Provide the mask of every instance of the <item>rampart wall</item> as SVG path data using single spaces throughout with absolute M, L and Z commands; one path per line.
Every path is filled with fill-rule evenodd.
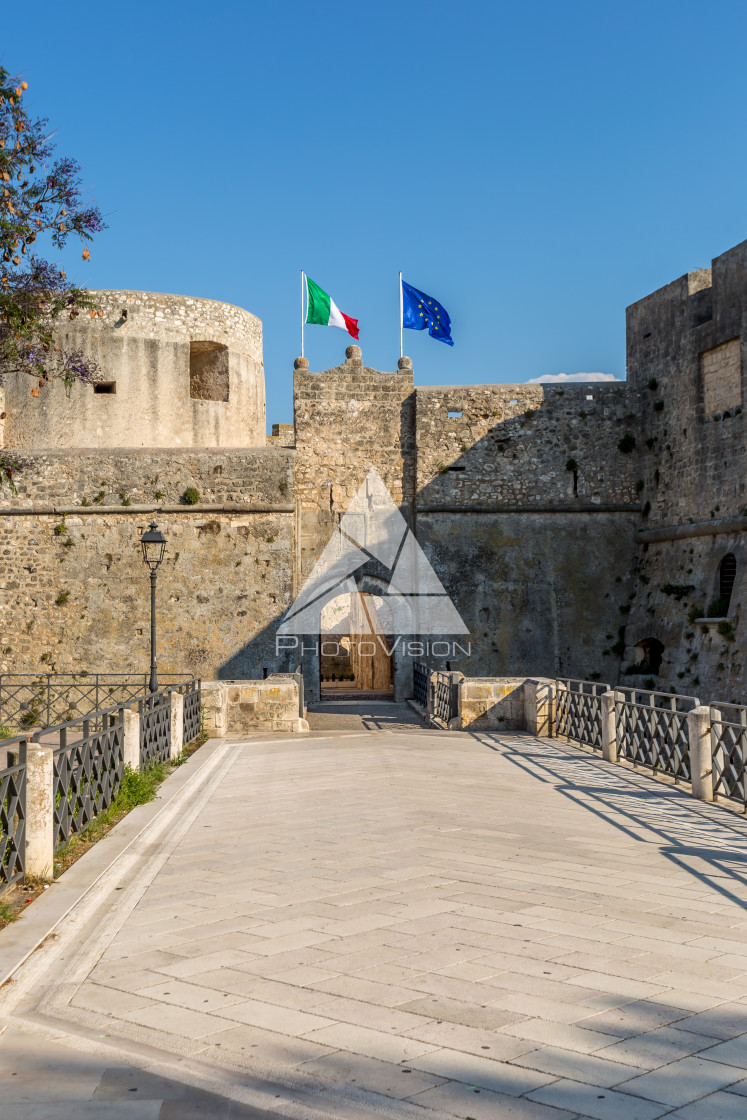
M 149 582 L 138 539 L 153 518 L 168 539 L 167 553 L 158 575 L 159 667 L 191 671 L 207 679 L 257 677 L 292 667 L 275 657 L 275 621 L 292 600 L 294 589 L 294 533 L 292 453 L 278 449 L 224 452 L 117 450 L 107 452 L 24 452 L 25 466 L 18 478 L 18 495 L 0 489 L 0 672 L 145 670 L 149 659 Z M 179 497 L 189 485 L 200 491 L 198 505 L 179 505 Z

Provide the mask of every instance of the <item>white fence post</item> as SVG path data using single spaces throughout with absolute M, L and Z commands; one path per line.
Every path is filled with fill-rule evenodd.
M 25 867 L 26 873 L 52 881 L 54 868 L 54 747 L 30 743 L 27 750 L 26 801 L 26 856 Z
M 615 691 L 611 690 L 604 693 L 600 696 L 601 715 L 602 757 L 609 762 L 618 762 L 618 748 L 616 731 L 615 708 Z
M 533 735 L 541 737 L 548 737 L 552 735 L 554 715 L 555 681 L 547 678 L 526 679 L 524 686 L 524 710 L 526 730 Z
M 713 765 L 711 741 L 710 709 L 704 705 L 695 708 L 687 714 L 687 727 L 690 761 L 692 793 L 696 798 L 706 801 L 713 801 Z
M 463 686 L 467 683 L 467 679 L 461 674 L 457 672 L 451 672 L 449 684 L 452 701 L 456 692 L 456 704 L 457 714 L 447 721 L 447 728 L 450 730 L 464 730 L 463 707 Z
M 183 746 L 183 724 L 184 698 L 181 693 L 172 690 L 169 695 L 170 697 L 171 724 L 170 733 L 171 740 L 170 747 L 170 759 L 178 758 L 181 755 Z
M 138 712 L 128 709 L 124 709 L 123 716 L 123 760 L 125 768 L 128 766 L 137 771 L 140 767 L 140 720 Z

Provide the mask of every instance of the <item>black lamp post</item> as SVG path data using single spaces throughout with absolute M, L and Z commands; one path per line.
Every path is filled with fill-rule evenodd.
M 150 567 L 151 591 L 151 663 L 149 688 L 151 693 L 158 692 L 156 661 L 156 586 L 157 570 L 164 556 L 167 540 L 158 529 L 156 522 L 151 522 L 148 531 L 144 532 L 140 540 L 144 562 Z

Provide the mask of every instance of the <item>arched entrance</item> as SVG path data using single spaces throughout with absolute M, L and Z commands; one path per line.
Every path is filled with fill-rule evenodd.
M 360 590 L 355 592 L 343 593 L 325 605 L 321 612 L 320 657 L 320 686 L 322 699 L 329 700 L 361 697 L 385 699 L 392 699 L 394 694 L 394 654 L 393 621 L 390 610 L 383 596 L 374 590 Z

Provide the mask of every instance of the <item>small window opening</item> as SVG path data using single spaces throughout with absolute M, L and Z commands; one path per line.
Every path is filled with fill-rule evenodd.
M 509 401 L 509 404 L 513 405 L 518 404 L 518 400 L 517 399 L 513 399 Z
M 663 643 L 655 638 L 647 638 L 636 644 L 635 648 L 637 657 L 636 672 L 658 675 L 663 657 L 664 649 Z
M 461 410 L 459 411 L 448 411 L 448 417 L 453 418 L 461 418 L 463 414 Z
M 451 472 L 457 472 L 464 471 L 465 467 L 461 465 L 457 465 L 459 466 L 451 466 L 447 469 Z
M 215 342 L 205 341 L 192 341 L 190 345 L 190 398 L 195 399 L 227 402 L 229 398 L 229 359 L 227 346 Z
M 93 390 L 95 394 L 116 394 L 116 381 L 112 381 L 110 382 L 100 382 L 94 383 Z
M 733 553 L 729 553 L 724 556 L 719 567 L 719 596 L 723 605 L 723 615 L 727 614 L 736 577 L 736 559 Z

